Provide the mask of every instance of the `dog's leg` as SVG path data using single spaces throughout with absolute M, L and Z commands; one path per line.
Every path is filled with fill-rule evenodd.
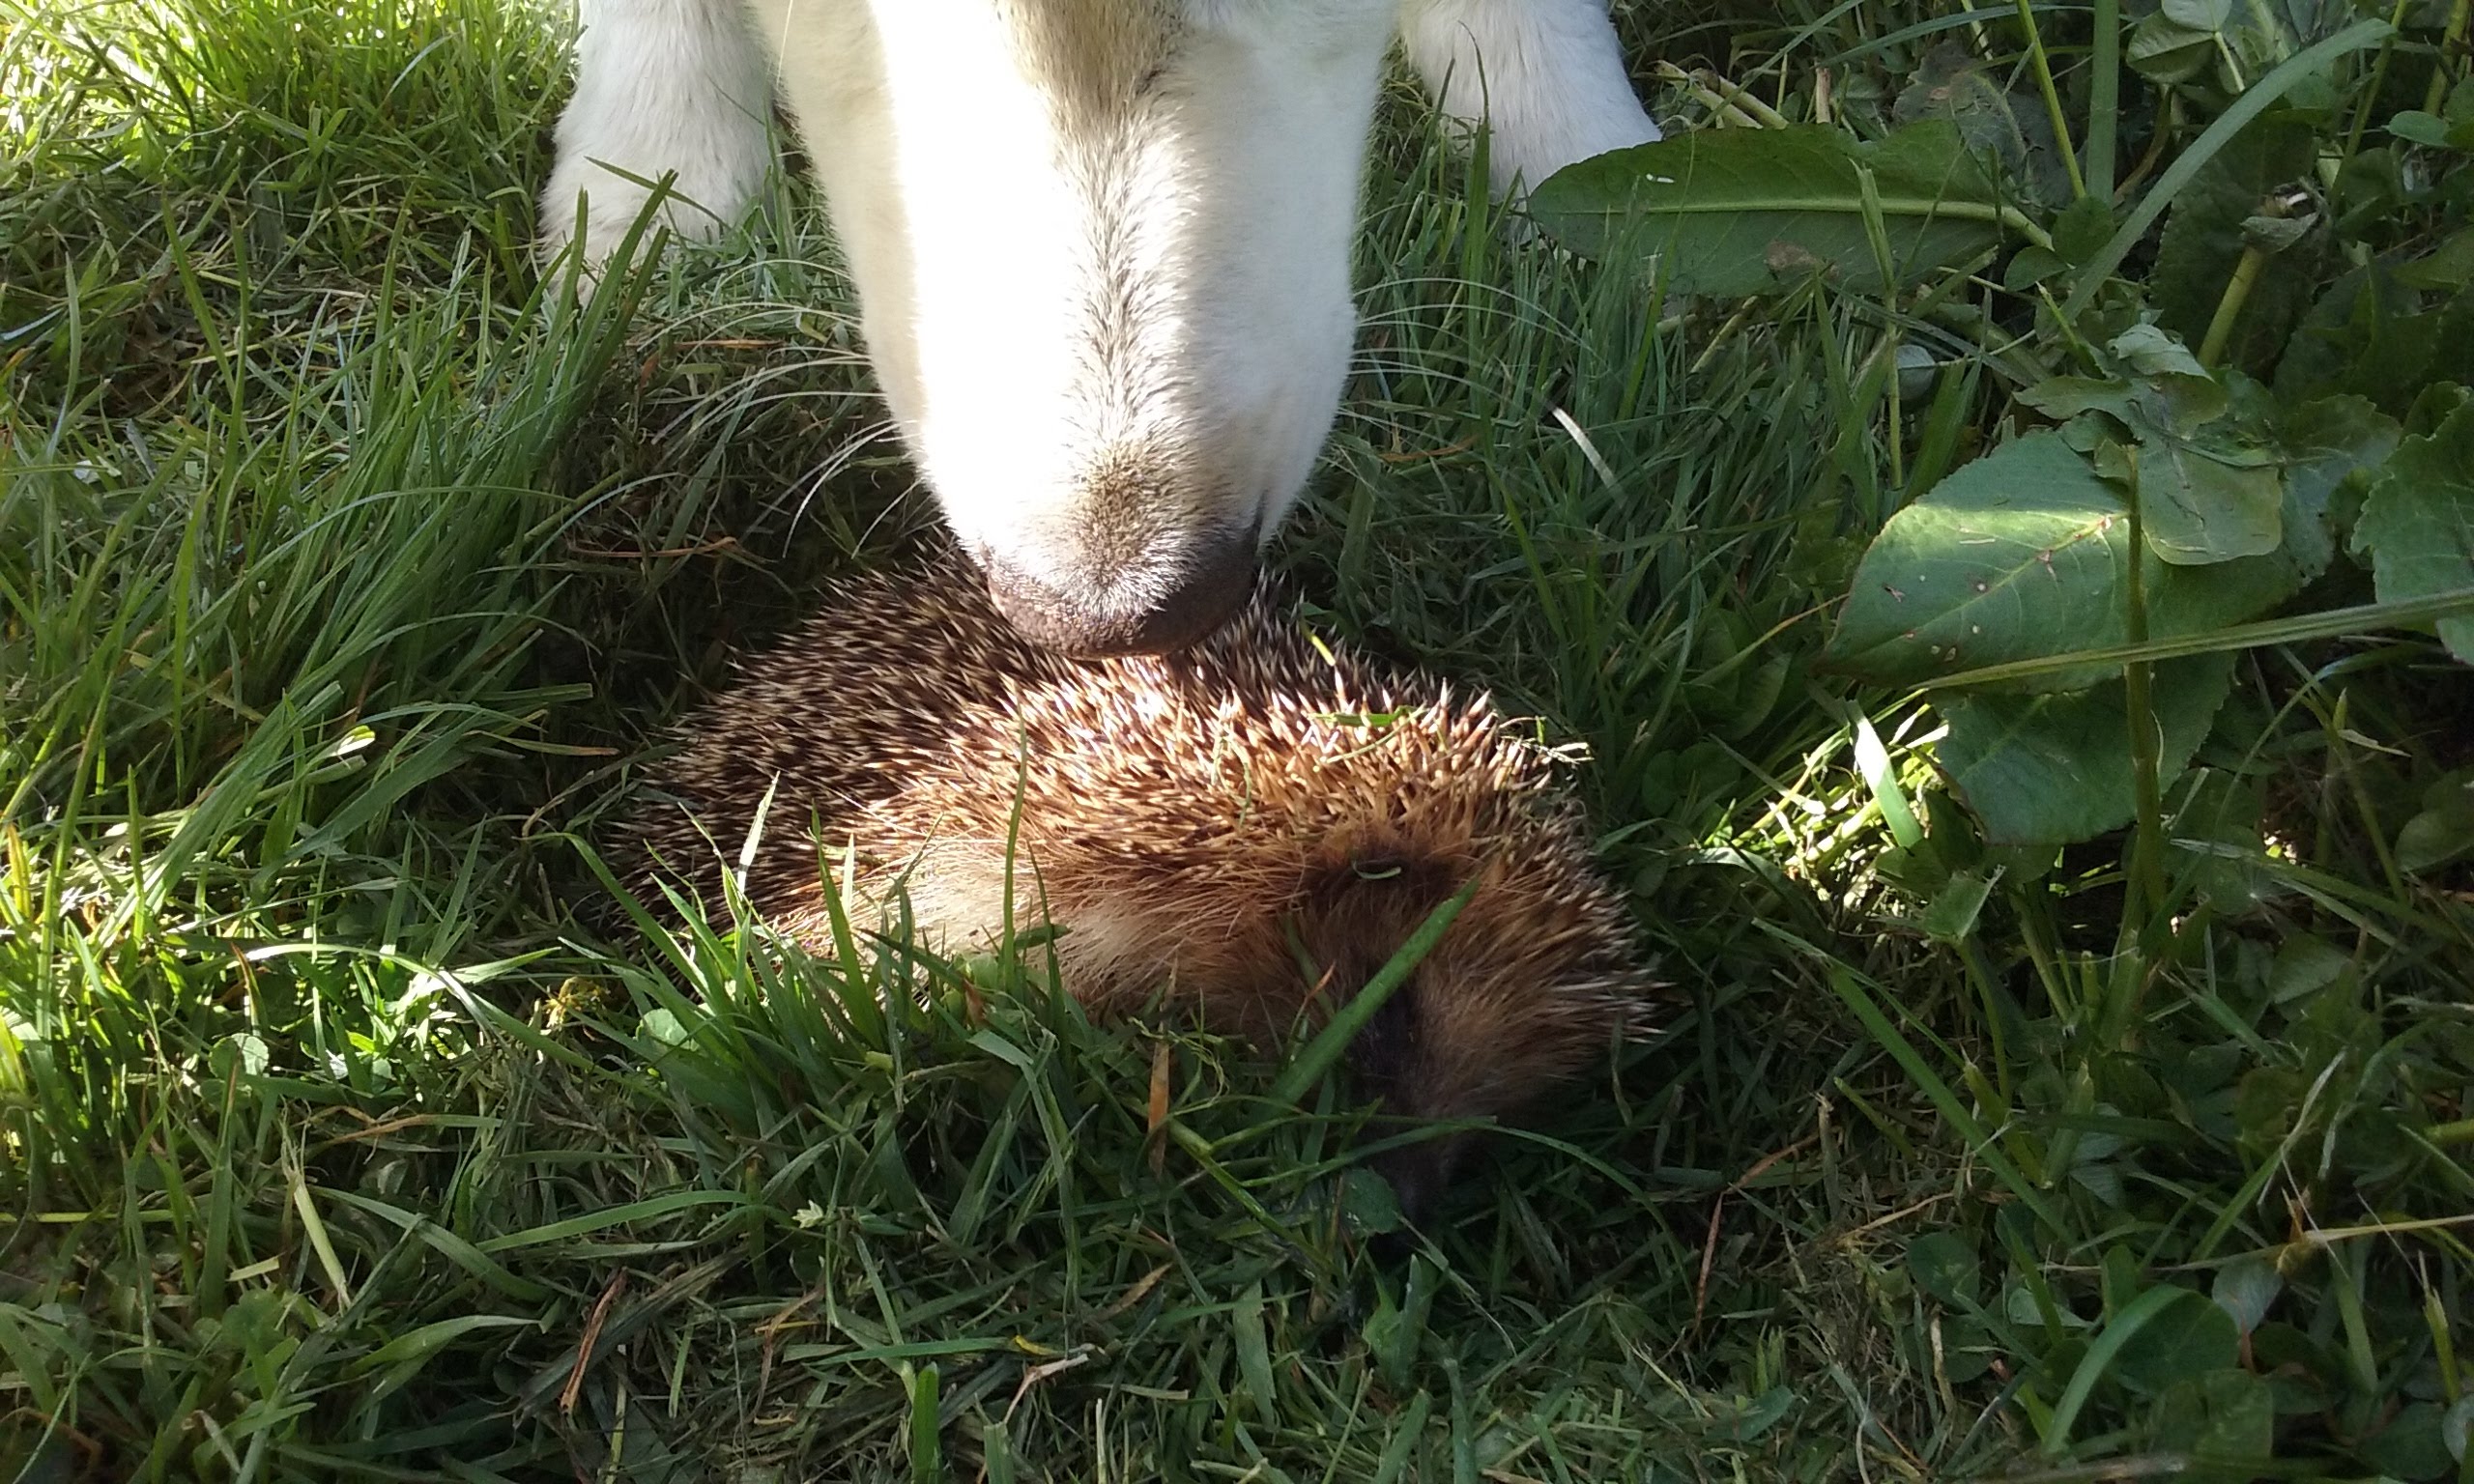
M 580 0 L 583 29 L 577 47 L 575 91 L 556 128 L 557 160 L 541 202 L 540 247 L 546 261 L 576 236 L 578 195 L 586 198 L 584 258 L 596 268 L 621 242 L 652 192 L 628 175 L 652 183 L 676 172 L 663 219 L 681 236 L 708 237 L 737 219 L 756 196 L 770 163 L 771 69 L 749 23 L 743 0 Z
M 1563 166 L 1604 151 L 1661 138 L 1633 92 L 1603 0 L 1401 0 L 1400 29 L 1404 51 L 1444 113 L 1464 124 L 1488 123 L 1491 185 L 1497 192 L 1535 186 Z

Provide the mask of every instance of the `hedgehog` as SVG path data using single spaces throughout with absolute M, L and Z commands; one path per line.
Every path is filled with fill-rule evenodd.
M 1521 734 L 1482 695 L 1457 699 L 1449 684 L 1312 637 L 1266 581 L 1220 631 L 1175 653 L 1078 661 L 1027 643 L 994 611 L 977 575 L 951 556 L 842 583 L 803 629 L 739 667 L 730 685 L 679 724 L 614 853 L 629 890 L 653 902 L 665 878 L 718 907 L 720 887 L 769 791 L 773 801 L 742 883 L 749 904 L 767 925 L 821 954 L 832 951 L 821 859 L 854 890 L 853 916 L 906 895 L 914 933 L 950 951 L 985 949 L 1009 919 L 1017 929 L 1048 922 L 1063 985 L 1103 1019 L 1158 1007 L 1266 1051 L 1353 995 L 1448 899 L 1471 892 L 1445 933 L 1348 1044 L 1342 1065 L 1385 1116 L 1473 1124 L 1515 1116 L 1642 1028 L 1654 992 L 1625 905 L 1595 868 L 1581 811 L 1554 775 L 1558 756 Z M 1414 1223 L 1446 1192 L 1474 1137 L 1466 1127 L 1388 1150 L 1373 1159 Z

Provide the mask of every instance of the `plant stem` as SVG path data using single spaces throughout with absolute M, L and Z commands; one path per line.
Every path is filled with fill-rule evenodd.
M 2135 802 L 2135 821 L 2131 851 L 2126 870 L 2126 927 L 2133 927 L 2139 939 L 2145 939 L 2149 918 L 2163 909 L 2166 898 L 2159 850 L 2162 835 L 2159 744 L 2151 689 L 2152 664 L 2144 660 L 2126 663 L 2124 671 Z M 2145 643 L 2148 634 L 2143 570 L 2145 555 L 2137 450 L 2127 452 L 2129 527 L 2125 623 L 2129 643 Z
M 1657 71 L 1661 78 L 1682 84 L 1694 100 L 1707 108 L 1723 127 L 1757 128 L 1787 127 L 1787 121 L 1736 84 L 1706 70 L 1688 71 L 1671 63 L 1659 63 Z
M 2058 313 L 2063 321 L 2075 321 L 2140 240 L 2184 187 L 2234 135 L 2303 78 L 2344 54 L 2394 36 L 2394 26 L 2377 19 L 2360 19 L 2275 68 L 2226 109 L 2164 173 L 2091 260 L 2080 268 L 2073 289 Z
M 2268 255 L 2256 245 L 2247 245 L 2239 258 L 2204 335 L 2198 357 L 2202 365 L 2213 368 L 2217 363 Z
M 1748 115 L 1762 127 L 1769 128 L 1782 128 L 1790 127 L 1790 121 L 1744 87 L 1712 70 L 1705 69 L 1696 73 L 1696 77 L 1714 89 L 1727 104 Z
M 2436 114 L 2442 110 L 2448 89 L 2449 61 L 2461 47 L 2467 35 L 2470 17 L 2474 17 L 2474 0 L 2455 0 L 2425 97 L 2424 111 Z
M 2088 128 L 2086 144 L 2086 192 L 2109 203 L 2113 193 L 2118 100 L 2120 32 L 2117 0 L 2094 0 Z
M 2402 26 L 2409 0 L 2396 0 L 2389 21 L 2390 34 L 2383 42 L 2375 58 L 2369 85 L 2362 93 L 2348 134 L 2344 154 L 2345 159 L 2350 159 L 2358 154 L 2364 132 L 2384 84 L 2386 72 L 2395 43 L 2395 31 Z
M 2087 191 L 2045 48 L 2028 0 L 2015 0 L 2020 19 L 2028 39 L 2031 63 L 2056 134 L 2057 146 L 2069 177 L 2075 199 L 2086 196 Z
M 2159 87 L 2156 116 L 2148 146 L 2129 175 L 2120 184 L 2115 192 L 2116 204 L 2124 200 L 2157 168 L 2180 121 L 2179 94 L 2170 87 Z

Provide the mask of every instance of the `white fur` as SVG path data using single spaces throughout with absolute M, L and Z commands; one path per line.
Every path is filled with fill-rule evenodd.
M 663 175 L 676 171 L 673 192 L 661 214 L 669 226 L 683 236 L 706 237 L 744 214 L 770 166 L 771 66 L 734 0 L 584 0 L 585 26 L 577 47 L 575 91 L 557 127 L 557 161 L 544 194 L 539 235 L 545 256 L 556 256 L 575 235 L 579 194 L 587 198 L 586 257 L 595 267 L 618 245 Z
M 1465 123 L 1484 117 L 1489 126 L 1488 159 L 1492 184 L 1499 192 L 1538 184 L 1564 165 L 1611 150 L 1658 139 L 1661 135 L 1637 102 L 1600 4 L 1585 0 L 1401 0 L 1400 33 L 1405 54 L 1446 115 Z
M 764 122 L 770 70 L 798 121 L 859 294 L 866 341 L 895 418 L 956 534 L 980 556 L 1096 609 L 1164 602 L 1213 538 L 1269 537 L 1302 488 L 1335 415 L 1354 332 L 1348 272 L 1365 145 L 1384 55 L 1396 26 L 1414 67 L 1454 118 L 1491 117 L 1493 179 L 1504 189 L 1591 154 L 1658 136 L 1630 91 L 1600 0 L 585 0 L 576 96 L 559 127 L 559 161 L 544 199 L 544 248 L 563 247 L 586 191 L 585 258 L 604 257 L 646 201 L 647 190 L 598 161 L 651 179 L 675 168 L 678 192 L 710 214 L 672 210 L 676 230 L 705 232 L 745 211 L 770 162 Z

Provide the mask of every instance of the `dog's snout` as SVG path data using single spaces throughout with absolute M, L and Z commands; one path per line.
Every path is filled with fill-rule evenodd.
M 1031 643 L 1080 658 L 1173 652 L 1208 636 L 1236 612 L 1254 585 L 1258 556 L 1256 532 L 1251 527 L 1234 532 L 1211 532 L 1168 564 L 1165 578 L 1152 575 L 1157 568 L 1083 581 L 1034 574 L 992 554 L 983 558 L 992 599 L 1001 614 Z

